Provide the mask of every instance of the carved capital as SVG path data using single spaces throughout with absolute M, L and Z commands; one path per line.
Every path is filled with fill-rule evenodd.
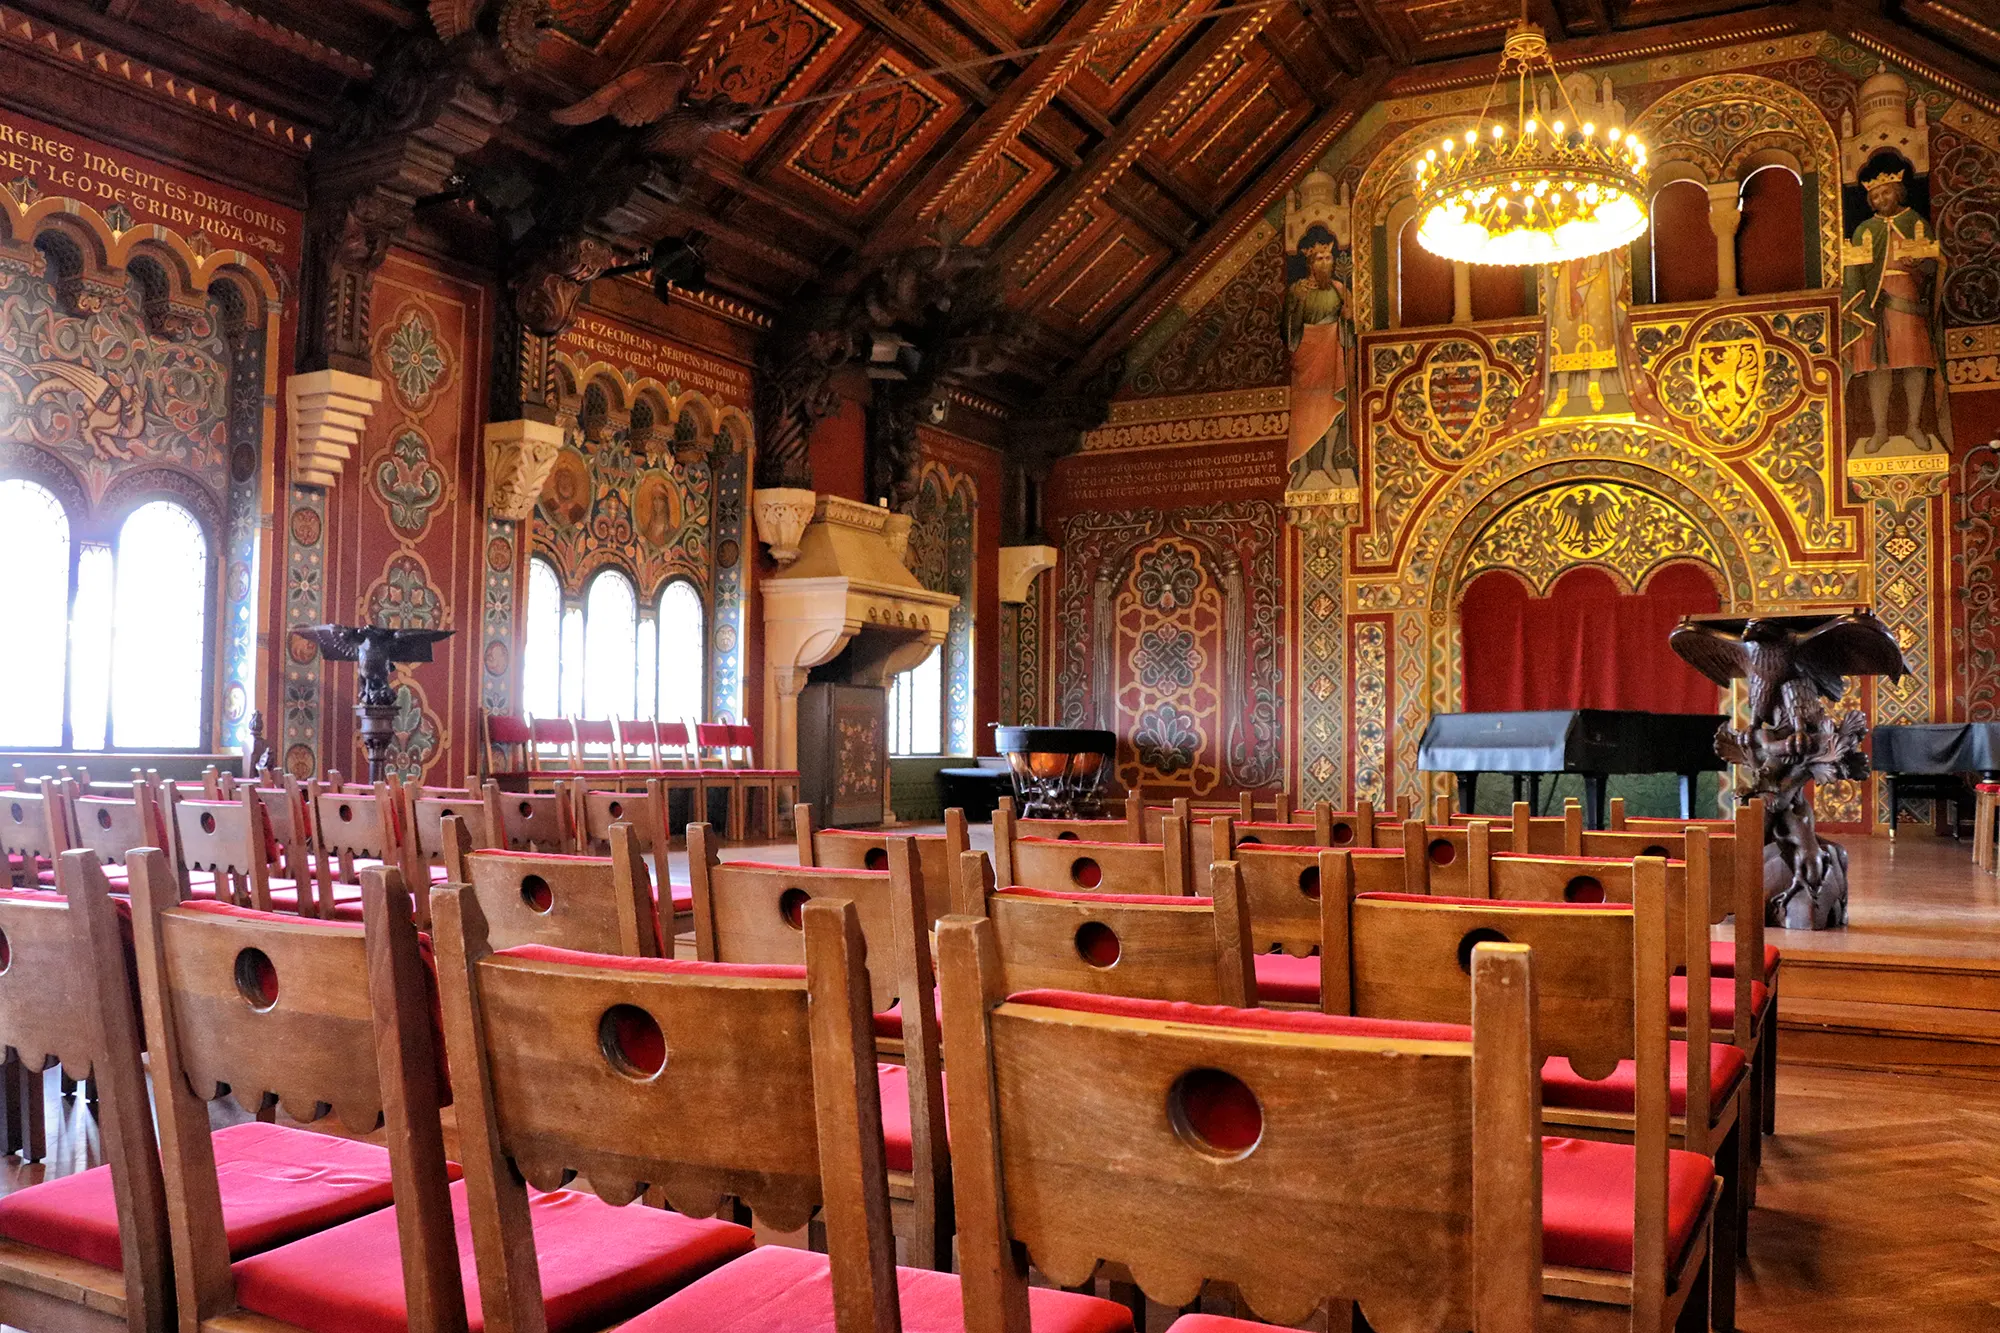
M 883 528 L 883 535 L 892 556 L 900 563 L 907 565 L 910 534 L 914 519 L 913 514 L 898 511 L 888 515 Z
M 564 430 L 557 424 L 523 419 L 488 423 L 484 430 L 487 476 L 486 503 L 490 518 L 524 521 L 532 517 L 538 497 L 551 472 L 563 442 Z
M 774 560 L 783 565 L 795 560 L 799 553 L 799 542 L 815 511 L 816 495 L 812 490 L 803 488 L 758 487 L 753 496 L 753 515 L 758 538 L 767 544 Z
M 294 483 L 332 488 L 360 440 L 367 422 L 383 395 L 383 382 L 333 369 L 290 376 L 286 382 L 290 474 Z
M 1049 544 L 1006 546 L 999 548 L 999 596 L 1003 603 L 1019 604 L 1025 602 L 1035 579 L 1042 571 L 1054 568 L 1058 562 L 1058 549 Z

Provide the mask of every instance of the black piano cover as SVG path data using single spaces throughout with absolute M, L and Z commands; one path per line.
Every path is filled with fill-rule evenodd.
M 2000 770 L 2000 722 L 1876 726 L 1873 731 L 1872 766 L 1876 771 L 1889 773 L 1932 774 L 1967 773 Z
M 1722 715 L 1655 714 L 1617 710 L 1556 710 L 1526 712 L 1434 714 L 1419 745 L 1418 768 L 1425 771 L 1640 773 L 1717 771 L 1725 767 L 1714 752 L 1713 737 L 1727 719 Z

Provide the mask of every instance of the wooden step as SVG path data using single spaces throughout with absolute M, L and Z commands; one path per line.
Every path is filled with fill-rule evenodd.
M 1984 958 L 1866 953 L 1856 951 L 1822 952 L 1786 950 L 1780 984 L 1783 999 L 1861 1002 L 1888 1005 L 2000 1011 L 2000 961 Z
M 1940 1073 L 2000 1079 L 2000 1013 L 1963 1007 L 1803 997 L 1793 995 L 1789 958 L 1780 1001 L 1780 1062 L 1921 1073 Z

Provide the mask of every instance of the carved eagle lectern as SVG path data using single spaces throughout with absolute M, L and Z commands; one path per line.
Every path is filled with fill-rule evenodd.
M 294 634 L 315 644 L 325 659 L 332 661 L 355 661 L 358 665 L 358 705 L 364 707 L 390 706 L 397 702 L 389 681 L 391 667 L 396 663 L 430 662 L 434 644 L 452 636 L 453 630 L 396 629 L 377 626 L 320 625 L 293 629 Z
M 1907 671 L 1894 636 L 1883 622 L 1864 610 L 1830 618 L 1815 627 L 1799 627 L 1776 619 L 1752 618 L 1740 622 L 1690 618 L 1671 631 L 1670 644 L 1678 655 L 1715 683 L 1726 688 L 1737 678 L 1747 680 L 1750 727 L 1778 724 L 1782 707 L 1795 730 L 1811 730 L 1825 713 L 1820 699 L 1831 702 L 1841 699 L 1848 675 L 1886 675 L 1899 680 Z M 1740 623 L 1735 633 L 1727 627 Z

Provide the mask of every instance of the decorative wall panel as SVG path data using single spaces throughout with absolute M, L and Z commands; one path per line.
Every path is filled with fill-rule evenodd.
M 954 755 L 973 754 L 975 522 L 979 502 L 978 489 L 973 479 L 936 460 L 922 462 L 906 561 L 920 583 L 932 591 L 950 593 L 961 599 L 950 613 L 944 644 L 944 753 Z

